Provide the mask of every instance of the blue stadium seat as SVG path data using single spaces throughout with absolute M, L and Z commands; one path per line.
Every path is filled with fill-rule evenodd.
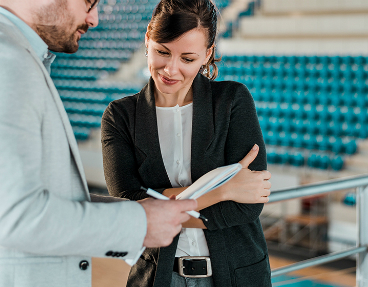
M 331 159 L 331 168 L 336 171 L 340 171 L 343 167 L 344 163 L 343 158 L 341 156 L 337 156 Z
M 300 153 L 297 153 L 290 156 L 290 164 L 296 167 L 300 167 L 304 165 L 305 164 L 305 160 L 304 156 Z
M 355 206 L 356 204 L 356 194 L 352 192 L 348 192 L 350 193 L 347 193 L 343 199 L 343 204 L 350 206 Z

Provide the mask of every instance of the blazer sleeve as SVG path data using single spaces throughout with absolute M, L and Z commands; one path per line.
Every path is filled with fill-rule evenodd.
M 133 127 L 131 128 L 128 114 L 122 110 L 117 108 L 114 103 L 110 103 L 103 114 L 101 126 L 101 136 L 103 159 L 103 165 L 105 178 L 109 193 L 111 195 L 115 197 L 126 198 L 132 200 L 140 200 L 148 197 L 145 191 L 140 190 L 140 186 L 145 186 L 138 172 L 139 167 L 136 160 L 132 134 Z M 134 107 L 129 106 L 129 110 L 134 110 Z M 125 102 L 128 106 L 131 103 Z
M 106 252 L 110 250 L 129 253 L 125 258 L 133 257 L 141 249 L 146 232 L 146 219 L 145 212 L 142 206 L 134 202 L 94 203 L 87 201 L 78 201 L 63 197 L 64 191 L 56 189 L 49 190 L 44 182 L 42 172 L 42 160 L 45 155 L 43 141 L 48 139 L 43 133 L 43 122 L 48 103 L 45 98 L 52 96 L 44 80 L 45 76 L 33 58 L 22 47 L 6 45 L 5 39 L 0 37 L 0 67 L 7 67 L 0 70 L 0 214 L 0 245 L 5 248 L 20 250 L 29 253 L 44 255 L 78 255 L 100 257 L 105 257 Z M 61 165 L 60 174 L 68 173 L 70 166 Z M 81 193 L 80 189 L 76 190 L 76 194 Z M 132 216 L 136 220 L 132 224 Z M 60 164 L 55 161 L 55 165 Z
M 249 166 L 250 169 L 259 171 L 267 169 L 266 150 L 253 99 L 247 88 L 243 85 L 238 83 L 234 83 L 235 87 L 234 96 L 231 106 L 231 112 L 225 147 L 225 157 L 226 165 L 232 164 L 240 161 L 251 149 L 256 143 L 259 147 L 259 152 L 257 157 Z M 203 210 L 202 213 L 212 219 L 205 223 L 206 227 L 210 230 L 220 229 L 249 223 L 255 221 L 259 216 L 263 208 L 263 204 L 242 204 L 231 201 L 224 201 Z

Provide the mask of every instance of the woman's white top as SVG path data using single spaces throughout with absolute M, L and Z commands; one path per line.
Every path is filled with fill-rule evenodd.
M 193 103 L 180 107 L 177 105 L 174 107 L 156 107 L 159 141 L 163 160 L 168 176 L 173 187 L 185 187 L 192 184 L 191 175 L 191 151 L 192 129 L 192 125 Z M 206 240 L 202 229 L 194 228 L 183 228 L 180 235 L 175 257 L 186 256 L 209 256 L 209 252 Z

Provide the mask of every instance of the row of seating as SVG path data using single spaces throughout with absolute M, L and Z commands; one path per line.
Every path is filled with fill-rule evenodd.
M 72 126 L 77 127 L 82 127 L 86 129 L 84 130 L 87 130 L 91 128 L 99 128 L 101 125 L 101 116 L 99 115 L 86 115 L 75 113 L 68 113 L 68 116 Z
M 71 60 L 69 59 L 84 60 L 117 60 L 123 62 L 124 62 L 131 58 L 133 53 L 130 49 L 112 49 L 108 51 L 105 50 L 107 49 L 82 49 L 75 54 L 70 55 L 70 56 L 66 54 L 60 53 L 57 54 L 58 58 L 58 63 L 60 59 L 64 59 Z
M 306 79 L 301 80 L 293 78 L 290 79 L 286 78 L 281 79 L 267 78 L 259 78 L 252 80 L 248 77 L 247 79 L 243 79 L 231 77 L 220 77 L 219 80 L 232 80 L 243 83 L 250 89 L 255 88 L 260 92 L 263 88 L 265 91 L 286 92 L 303 91 L 307 91 L 317 93 L 319 92 L 324 93 L 331 93 L 338 94 L 347 93 L 352 94 L 350 93 L 368 94 L 368 87 L 364 81 L 346 83 L 335 81 L 331 83 L 325 82 L 320 82 L 316 80 L 315 81 L 311 80 L 307 81 Z
M 130 49 L 135 50 L 139 48 L 144 44 L 141 40 L 137 40 L 129 39 L 116 41 L 112 40 L 85 40 L 82 38 L 79 43 L 80 43 L 80 50 L 87 49 L 103 49 L 108 51 L 106 52 L 108 52 L 114 49 Z
M 61 91 L 61 94 L 64 90 L 69 91 L 81 91 L 87 93 L 93 92 L 97 92 L 109 94 L 115 94 L 115 93 L 123 95 L 126 94 L 133 94 L 137 93 L 140 89 L 135 86 L 132 86 L 124 84 L 117 84 L 113 85 L 105 84 L 99 84 L 95 82 L 91 82 L 74 80 L 73 81 L 67 80 L 54 80 L 55 85 L 57 89 Z
M 120 23 L 101 23 L 96 27 L 90 29 L 88 33 L 92 32 L 93 31 L 103 31 L 101 32 L 108 31 L 127 31 L 134 30 L 145 31 L 147 28 L 147 23 L 145 22 L 124 22 Z
M 368 124 L 368 114 L 366 108 L 354 107 L 343 107 L 327 106 L 317 105 L 319 106 L 306 105 L 302 106 L 298 104 L 289 104 L 285 103 L 281 104 L 276 103 L 259 102 L 257 105 L 257 111 L 258 115 L 268 118 L 270 117 L 274 117 L 280 120 L 282 118 L 291 119 L 295 119 L 304 120 L 302 119 L 318 120 L 322 121 L 323 124 L 332 120 L 336 123 L 355 123 Z
M 297 104 L 303 106 L 308 104 L 318 106 L 318 105 L 325 106 L 331 106 L 338 107 L 342 106 L 349 107 L 353 107 L 368 108 L 368 98 L 366 94 L 360 93 L 341 93 L 323 92 L 297 91 L 289 92 L 285 91 L 281 92 L 276 90 L 269 90 L 263 89 L 259 90 L 255 88 L 251 88 L 250 91 L 255 101 L 262 102 L 276 103 L 281 104 L 286 103 L 290 105 Z
M 296 66 L 288 67 L 283 65 L 281 66 L 269 66 L 269 67 L 261 65 L 256 66 L 252 65 L 238 65 L 219 65 L 219 74 L 230 75 L 241 77 L 245 77 L 254 76 L 261 77 L 265 76 L 270 77 L 279 77 L 300 78 L 302 81 L 308 78 L 332 81 L 336 79 L 342 78 L 346 80 L 352 80 L 357 79 L 359 80 L 368 78 L 368 71 L 365 67 L 361 66 L 354 69 L 352 67 L 346 68 L 342 68 L 338 66 L 321 67 L 321 68 L 301 66 L 301 67 Z
M 87 115 L 91 115 L 102 116 L 107 106 L 107 104 L 103 103 L 98 104 L 94 103 L 87 103 L 73 102 L 69 102 L 64 100 L 63 103 L 66 111 L 71 114 L 75 113 L 78 114 Z
M 72 126 L 74 134 L 77 140 L 87 140 L 90 134 L 91 130 L 90 128 L 82 127 L 74 125 Z
M 95 60 L 88 59 L 90 60 L 78 59 L 79 60 L 71 59 L 60 59 L 53 64 L 53 68 L 62 69 L 94 69 L 108 71 L 116 71 L 120 68 L 121 62 L 117 60 L 93 59 Z
M 101 39 L 106 40 L 137 39 L 144 39 L 144 32 L 145 32 L 147 28 L 139 29 L 134 29 L 130 28 L 132 29 L 126 29 L 117 31 L 115 30 L 100 31 L 96 30 L 93 29 L 84 35 L 83 36 L 83 40 L 97 40 Z
M 59 93 L 61 98 L 63 102 L 88 103 L 95 104 L 93 103 L 100 104 L 104 104 L 107 106 L 111 101 L 122 98 L 129 95 L 133 95 L 136 91 L 132 90 L 129 92 L 123 93 L 117 92 L 119 93 L 111 93 L 103 91 L 104 92 L 84 91 L 64 90 L 60 89 Z
M 130 40 L 128 41 L 133 40 L 133 41 L 138 40 L 144 40 L 145 30 L 141 31 L 137 30 L 133 30 L 129 31 L 106 31 L 102 32 L 98 31 L 92 31 L 88 33 L 83 36 L 83 40 L 82 42 L 86 41 L 97 40 Z
M 139 3 L 135 4 L 131 4 L 119 3 L 118 4 L 110 5 L 106 5 L 100 6 L 99 11 L 99 15 L 108 14 L 151 14 L 155 7 L 155 5 L 144 3 L 146 4 Z
M 305 65 L 310 64 L 319 64 L 328 65 L 330 64 L 337 65 L 335 66 L 345 64 L 347 67 L 354 64 L 360 66 L 368 65 L 368 57 L 364 56 L 353 56 L 349 55 L 341 56 L 337 55 L 333 56 L 324 55 L 326 56 L 319 56 L 315 55 L 311 56 L 300 55 L 302 56 L 292 55 L 229 55 L 222 55 L 222 62 L 227 63 L 239 63 L 243 64 L 250 63 L 256 63 L 263 64 L 268 63 L 289 64 L 294 67 L 297 64 Z
M 101 0 L 99 4 L 99 9 L 102 5 L 102 7 L 106 5 L 110 5 L 121 4 L 129 5 L 136 4 L 145 4 L 153 2 L 150 0 Z
M 102 75 L 107 73 L 106 71 L 92 70 L 87 70 L 81 69 L 83 70 L 69 69 L 52 69 L 51 74 L 52 78 L 55 80 L 69 80 L 67 79 L 74 80 L 78 80 L 95 81 L 100 78 L 101 78 Z
M 342 139 L 338 137 L 332 137 L 321 135 L 317 135 L 317 136 L 306 134 L 288 133 L 284 132 L 280 133 L 272 131 L 264 131 L 263 134 L 265 143 L 272 146 L 281 146 L 288 147 L 301 148 L 309 150 L 330 151 L 336 154 L 346 154 L 351 155 L 357 152 L 357 142 L 353 139 Z
M 290 153 L 286 151 L 278 151 L 272 150 L 267 153 L 267 159 L 270 164 L 274 164 L 291 165 L 297 167 L 301 167 L 305 165 L 309 167 L 318 169 L 325 170 L 331 169 L 335 171 L 338 171 L 342 169 L 344 165 L 344 157 L 337 155 L 331 155 L 315 153 L 302 153 L 300 152 Z
M 99 17 L 99 21 L 104 24 L 107 23 L 118 23 L 130 21 L 141 22 L 146 22 L 150 20 L 151 16 L 151 14 L 146 13 L 144 14 L 101 14 Z
M 273 117 L 269 118 L 260 116 L 259 118 L 261 127 L 263 131 L 283 132 L 290 133 L 304 134 L 313 135 L 323 135 L 337 137 L 353 137 L 360 138 L 364 139 L 368 137 L 368 125 L 363 123 L 359 123 L 351 124 L 345 122 L 341 123 L 332 121 L 328 122 L 319 121 L 312 119 L 301 120 L 297 119 L 281 119 Z
M 152 13 L 153 10 L 159 1 L 157 0 L 101 0 L 99 6 L 99 10 L 103 10 L 105 6 L 112 6 L 115 8 L 116 6 L 121 7 L 128 7 L 127 9 L 131 9 L 129 7 L 145 5 L 150 6 L 151 9 L 149 11 Z M 231 0 L 217 0 L 213 1 L 220 10 L 226 7 L 230 4 Z

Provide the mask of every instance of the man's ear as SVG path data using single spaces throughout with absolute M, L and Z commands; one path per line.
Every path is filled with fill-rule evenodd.
M 206 65 L 208 62 L 214 50 L 214 44 L 209 48 L 207 49 L 206 53 L 206 57 L 204 62 L 203 65 Z

